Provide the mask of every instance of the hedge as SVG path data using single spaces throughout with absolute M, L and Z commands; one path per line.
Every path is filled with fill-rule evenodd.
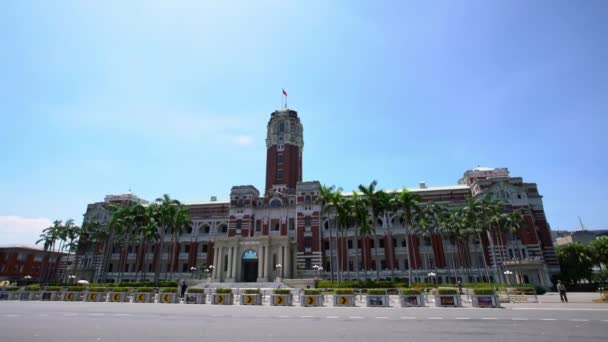
M 176 293 L 177 291 L 177 289 L 173 287 L 163 287 L 162 289 L 161 287 L 161 292 L 166 293 Z
M 321 295 L 321 290 L 319 289 L 305 289 L 304 291 L 304 295 Z
M 368 292 L 369 295 L 386 295 L 387 293 L 385 289 L 369 289 Z
M 21 288 L 17 286 L 10 286 L 5 289 L 7 291 L 17 291 Z
M 333 292 L 337 295 L 350 295 L 354 294 L 354 292 L 352 288 L 343 288 L 345 289 L 340 288 L 342 289 L 337 289 Z
M 454 295 L 458 294 L 458 290 L 457 288 L 447 287 L 439 287 L 437 293 L 440 295 Z
M 258 289 L 243 289 L 242 292 L 244 294 L 259 294 L 260 292 L 260 290 Z
M 61 287 L 59 286 L 48 286 L 46 289 L 46 291 L 61 291 Z
M 418 288 L 405 288 L 400 290 L 403 295 L 420 295 L 422 294 L 422 290 Z
M 40 285 L 36 284 L 37 285 L 30 285 L 25 287 L 24 290 L 27 291 L 40 291 L 41 289 Z
M 392 288 L 407 287 L 409 284 L 402 282 L 380 281 L 379 282 L 373 281 L 351 281 L 333 282 L 326 280 L 319 280 L 315 287 L 322 288 Z
M 87 290 L 90 292 L 106 292 L 106 288 L 104 287 L 91 287 Z
M 273 292 L 275 294 L 287 295 L 291 293 L 289 289 L 274 289 Z
M 152 287 L 138 287 L 136 290 L 136 292 L 148 293 L 155 292 L 156 288 Z
M 205 293 L 205 290 L 203 289 L 195 288 L 191 288 L 193 289 L 188 289 L 187 292 L 190 293 L 194 294 L 195 293 Z
M 215 291 L 215 293 L 220 294 L 232 294 L 232 289 L 228 288 L 217 288 Z
M 494 295 L 496 291 L 495 290 L 494 288 L 478 288 L 474 289 L 474 294 L 477 295 Z
M 77 292 L 81 292 L 85 290 L 85 288 L 81 286 L 72 286 L 67 288 L 67 291 Z
M 112 292 L 128 292 L 129 290 L 129 288 L 125 287 L 115 287 L 110 290 Z

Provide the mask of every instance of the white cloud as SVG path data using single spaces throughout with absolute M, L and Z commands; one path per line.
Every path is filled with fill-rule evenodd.
M 240 145 L 249 145 L 251 144 L 253 140 L 251 136 L 243 135 L 241 136 L 239 136 L 237 142 Z
M 23 244 L 34 245 L 39 236 L 44 228 L 48 227 L 52 224 L 51 220 L 44 218 L 26 218 L 18 216 L 0 216 L 0 240 L 3 245 L 12 244 Z

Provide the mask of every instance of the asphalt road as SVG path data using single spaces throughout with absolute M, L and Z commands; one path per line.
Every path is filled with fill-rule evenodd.
M 538 304 L 514 305 L 499 309 L 453 308 L 403 308 L 399 307 L 381 308 L 340 308 L 328 307 L 318 308 L 253 306 L 221 306 L 209 305 L 59 302 L 27 302 L 9 301 L 0 303 L 0 342 L 38 341 L 62 342 L 73 341 L 159 341 L 168 342 L 211 341 L 312 341 L 316 342 L 327 341 L 467 341 L 606 341 L 608 334 L 608 306 L 599 304 Z

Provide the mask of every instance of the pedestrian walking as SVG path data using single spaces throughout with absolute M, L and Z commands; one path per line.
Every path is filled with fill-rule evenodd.
M 187 289 L 187 284 L 186 286 L 185 280 L 183 280 L 181 286 L 181 291 L 180 298 L 183 299 Z
M 558 279 L 557 290 L 559 291 L 561 302 L 564 303 L 562 302 L 568 303 L 567 294 L 566 296 L 567 290 L 565 286 L 560 279 L 559 281 Z

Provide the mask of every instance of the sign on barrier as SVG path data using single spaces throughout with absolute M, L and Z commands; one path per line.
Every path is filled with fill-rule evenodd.
M 345 296 L 340 296 L 338 300 L 339 304 L 342 305 L 349 305 L 349 297 Z
M 308 297 L 307 296 L 305 302 L 306 304 L 307 305 L 316 305 L 317 301 L 317 298 L 312 296 Z

